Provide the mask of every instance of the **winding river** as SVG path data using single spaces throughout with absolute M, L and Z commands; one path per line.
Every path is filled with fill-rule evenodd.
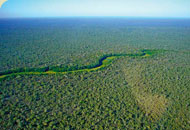
M 11 70 L 4 72 L 0 73 L 0 80 L 4 79 L 11 76 L 24 75 L 39 75 L 56 74 L 64 74 L 78 72 L 87 72 L 94 71 L 105 68 L 106 67 L 110 65 L 114 60 L 114 59 L 125 56 L 132 57 L 148 57 L 160 51 L 158 50 L 142 50 L 138 53 L 132 54 L 112 54 L 104 56 L 103 57 L 99 59 L 99 63 L 93 66 L 85 66 L 81 68 L 73 69 L 75 70 L 61 71 L 56 71 L 50 68 L 51 67 L 37 68 L 33 68 L 29 69 L 23 68 L 15 70 Z M 60 69 L 60 67 L 59 66 L 55 67 Z

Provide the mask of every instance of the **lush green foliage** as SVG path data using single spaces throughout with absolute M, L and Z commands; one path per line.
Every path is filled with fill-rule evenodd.
M 9 70 L 19 71 L 22 74 L 9 76 L 0 82 L 0 129 L 101 129 L 169 129 L 190 129 L 190 50 L 190 25 L 188 20 L 153 20 L 99 19 L 30 19 L 26 20 L 0 20 L 0 70 L 2 73 Z M 107 66 L 102 69 L 98 69 L 95 71 L 82 71 L 75 73 L 66 73 L 62 74 L 60 71 L 92 68 L 99 64 L 103 56 L 107 56 L 107 60 L 102 60 L 101 62 Z M 123 54 L 139 54 L 143 48 L 147 51 L 144 57 L 140 56 L 133 57 L 129 56 L 119 56 Z M 40 73 L 47 72 L 52 74 L 44 75 Z M 28 71 L 28 76 L 23 72 Z M 53 71 L 59 72 L 56 75 Z

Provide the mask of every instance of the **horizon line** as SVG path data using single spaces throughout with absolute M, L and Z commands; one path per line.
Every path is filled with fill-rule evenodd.
M 28 16 L 26 16 L 20 17 L 22 16 L 18 17 L 19 16 L 15 17 L 0 17 L 0 19 L 24 19 L 39 18 L 145 18 L 150 19 L 148 18 L 157 19 L 190 19 L 190 17 L 170 17 L 162 16 L 164 17 L 156 16 L 30 16 L 32 17 Z

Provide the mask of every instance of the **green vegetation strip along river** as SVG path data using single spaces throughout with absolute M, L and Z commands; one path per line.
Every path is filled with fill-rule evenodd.
M 103 68 L 106 67 L 112 63 L 114 59 L 118 58 L 122 56 L 137 57 L 147 57 L 152 55 L 161 51 L 162 50 L 143 50 L 139 53 L 133 54 L 113 54 L 105 55 L 101 58 L 99 59 L 99 63 L 95 65 L 91 65 L 78 68 L 76 67 L 64 69 L 66 68 L 59 66 L 50 67 L 36 68 L 23 68 L 12 70 L 10 70 L 3 72 L 0 73 L 0 79 L 3 79 L 11 76 L 24 75 L 36 75 L 53 74 L 63 74 L 75 72 L 86 72 L 95 71 Z

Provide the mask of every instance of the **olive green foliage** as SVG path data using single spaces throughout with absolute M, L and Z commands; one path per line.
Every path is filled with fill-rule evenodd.
M 188 130 L 190 129 L 190 60 L 190 36 L 189 38 L 190 30 L 189 20 L 145 19 L 136 19 L 94 18 L 90 19 L 84 18 L 67 18 L 63 19 L 24 19 L 0 20 L 0 66 L 1 78 L 6 74 L 10 75 L 0 81 L 0 129 L 4 130 L 11 129 L 61 129 L 77 129 L 121 129 L 170 130 L 174 129 L 179 130 L 183 129 Z M 103 69 L 97 69 L 101 59 L 106 56 L 102 61 Z M 89 68 L 96 70 L 94 71 L 81 71 Z M 74 70 L 78 72 L 67 72 Z M 138 56 L 131 54 L 139 54 Z
M 159 124 L 163 126 L 163 122 L 165 122 L 166 127 L 162 129 L 189 129 L 190 127 L 189 117 L 190 113 L 189 97 L 190 97 L 189 90 L 190 92 L 189 86 L 190 82 L 189 78 L 190 70 L 189 62 L 190 64 L 189 54 L 178 52 L 168 51 L 163 53 L 159 53 L 158 57 L 152 57 L 151 60 L 148 58 L 142 60 L 138 59 L 133 59 L 133 62 L 129 62 L 132 60 L 124 61 L 122 67 L 122 68 L 126 76 L 126 80 L 131 87 L 131 90 L 134 96 L 142 111 L 148 116 L 150 120 L 155 121 L 161 120 Z M 126 65 L 127 63 L 131 63 L 130 65 Z

